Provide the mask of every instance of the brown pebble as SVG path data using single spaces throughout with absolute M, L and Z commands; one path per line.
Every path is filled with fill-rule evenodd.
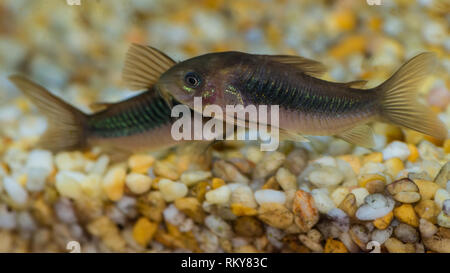
M 233 228 L 237 235 L 247 237 L 258 237 L 263 235 L 264 231 L 262 223 L 255 218 L 254 217 L 246 216 L 242 216 L 244 217 L 239 217 L 235 222 L 234 220 Z
M 414 208 L 416 212 L 420 218 L 423 218 L 435 224 L 437 221 L 437 217 L 440 213 L 440 209 L 438 205 L 432 200 L 421 200 Z
M 401 223 L 395 228 L 394 232 L 395 236 L 400 240 L 405 243 L 415 243 L 419 240 L 419 235 L 416 229 L 413 227 L 409 225 L 402 223 Z
M 311 194 L 302 190 L 298 190 L 295 195 L 293 202 L 293 210 L 295 217 L 295 222 L 300 229 L 304 232 L 308 232 L 319 220 L 319 214 L 318 210 L 315 205 L 314 200 Z
M 357 202 L 356 197 L 353 193 L 349 193 L 339 205 L 338 208 L 345 212 L 349 217 L 355 217 L 356 212 L 358 208 L 357 207 Z
M 197 223 L 203 223 L 205 216 L 205 214 L 200 203 L 196 198 L 192 197 L 186 197 L 182 198 L 176 199 L 174 203 L 175 207 L 185 214 Z
M 403 243 L 399 240 L 395 238 L 391 237 L 392 238 L 387 239 L 384 244 L 389 253 L 415 253 L 415 245 L 410 243 Z
M 297 176 L 301 174 L 306 167 L 308 162 L 309 157 L 308 154 L 307 150 L 302 148 L 298 148 L 289 153 L 284 164 L 285 167 L 292 173 Z
M 277 203 L 263 203 L 258 210 L 258 218 L 270 226 L 277 228 L 282 229 L 289 227 L 293 221 L 294 216 L 284 205 Z

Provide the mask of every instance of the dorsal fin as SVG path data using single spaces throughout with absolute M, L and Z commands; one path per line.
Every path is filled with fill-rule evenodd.
M 152 47 L 133 43 L 130 47 L 126 55 L 125 63 L 122 74 L 122 77 L 128 88 L 132 90 L 145 90 L 151 88 L 157 81 L 161 75 L 176 63 L 176 62 L 162 52 Z
M 321 75 L 327 71 L 326 66 L 321 63 L 317 61 L 306 58 L 300 56 L 282 55 L 265 55 L 274 61 L 282 63 L 291 65 L 300 70 L 304 73 L 315 77 L 321 76 Z
M 361 88 L 365 86 L 367 82 L 366 80 L 356 80 L 354 81 L 353 81 L 345 83 L 346 86 L 353 88 Z
M 350 143 L 354 144 L 368 148 L 370 148 L 374 146 L 373 134 L 371 127 L 367 125 L 359 125 L 336 136 Z

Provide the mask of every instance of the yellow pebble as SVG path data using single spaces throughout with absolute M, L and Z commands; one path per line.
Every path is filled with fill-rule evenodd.
M 157 224 L 150 221 L 146 218 L 141 216 L 135 224 L 133 228 L 133 237 L 135 241 L 141 245 L 141 246 L 146 247 L 147 245 L 152 239 L 157 229 Z
M 235 203 L 231 204 L 231 212 L 237 216 L 252 216 L 257 215 L 257 210 L 253 208 L 247 207 L 239 203 Z
M 423 200 L 433 199 L 435 195 L 436 191 L 441 187 L 439 185 L 431 181 L 416 179 L 415 178 L 414 183 L 418 186 L 422 201 Z
M 155 160 L 153 156 L 142 154 L 136 154 L 129 157 L 128 161 L 128 165 L 131 170 L 131 172 L 135 173 L 139 173 L 144 174 L 142 173 L 147 173 L 148 169 L 152 166 Z
M 386 183 L 386 180 L 384 176 L 377 174 L 364 174 L 359 178 L 358 182 L 361 188 L 362 187 L 366 187 L 366 186 L 369 182 L 376 181 L 381 181 L 385 183 Z
M 382 20 L 378 17 L 372 17 L 371 19 L 370 17 L 368 24 L 370 29 L 374 31 L 379 31 L 381 28 L 382 24 Z
M 206 192 L 210 189 L 210 186 L 208 182 L 204 181 L 196 184 L 195 189 L 195 195 L 197 199 L 199 202 L 203 202 L 205 199 Z
M 25 174 L 21 174 L 18 178 L 17 181 L 20 185 L 24 187 L 26 185 L 27 179 L 27 177 L 28 179 L 27 174 L 23 173 Z
M 383 154 L 380 152 L 375 152 L 364 156 L 363 159 L 363 165 L 369 162 L 377 163 L 381 163 L 383 160 Z
M 265 31 L 267 35 L 268 42 L 274 45 L 278 44 L 280 41 L 282 37 L 282 33 L 281 33 L 279 28 L 274 24 L 268 24 L 265 30 Z
M 356 20 L 355 16 L 352 11 L 345 9 L 334 14 L 331 19 L 334 21 L 334 24 L 339 30 L 344 31 L 348 31 L 352 30 L 355 26 L 356 22 Z
M 106 194 L 108 198 L 112 201 L 117 201 L 121 199 L 123 195 L 125 183 L 125 179 L 126 173 L 125 168 L 119 167 L 114 167 L 109 170 L 106 174 L 102 182 L 102 187 Z
M 415 207 L 415 211 L 419 217 L 424 219 L 434 224 L 438 223 L 437 222 L 437 217 L 441 211 L 438 205 L 432 200 L 427 199 L 429 200 L 422 200 L 418 203 L 417 203 Z
M 412 144 L 408 144 L 408 149 L 409 147 L 410 154 L 407 159 L 408 161 L 412 162 L 416 162 L 417 158 L 418 160 L 419 154 L 418 150 L 416 146 Z
M 450 139 L 446 139 L 448 140 L 445 140 L 443 147 L 444 148 L 444 152 L 446 153 L 450 153 Z
M 393 178 L 397 177 L 398 173 L 402 170 L 404 169 L 404 165 L 401 159 L 397 158 L 391 158 L 387 160 L 386 159 L 385 165 L 387 169 L 388 174 L 390 174 Z
M 271 176 L 262 187 L 262 189 L 266 189 L 279 190 L 280 188 L 280 186 L 278 182 L 274 176 Z
M 361 162 L 360 158 L 354 155 L 341 155 L 343 156 L 339 156 L 338 158 L 343 160 L 350 164 L 350 165 L 355 173 L 355 174 L 359 174 L 359 173 L 361 166 Z
M 409 144 L 417 145 L 424 137 L 424 134 L 409 129 L 405 129 L 404 132 L 405 138 L 405 142 Z
M 437 146 L 442 146 L 444 144 L 443 140 L 441 140 L 431 136 L 425 135 L 424 138 L 430 142 L 436 145 Z
M 416 214 L 411 204 L 404 204 L 394 209 L 394 215 L 398 220 L 402 222 L 410 225 L 417 228 L 419 225 L 419 219 Z
M 376 219 L 373 221 L 373 225 L 378 229 L 383 230 L 387 228 L 390 224 L 393 219 L 394 215 L 394 214 L 392 211 L 390 212 L 384 216 Z
M 219 178 L 213 178 L 212 181 L 212 189 L 216 189 L 224 185 L 225 185 L 225 181 L 223 179 Z
M 177 157 L 176 155 L 172 153 L 173 154 L 169 154 L 164 160 L 165 162 L 174 163 L 176 162 Z
M 373 128 L 376 134 L 385 135 L 387 143 L 389 143 L 395 140 L 403 140 L 404 135 L 401 129 L 397 126 L 390 124 L 380 123 L 376 123 Z
M 22 112 L 26 112 L 25 113 L 30 111 L 30 104 L 28 99 L 27 99 L 23 96 L 21 96 L 16 99 L 15 103 L 20 110 L 22 110 Z
M 152 182 L 151 189 L 155 190 L 159 190 L 158 184 L 159 182 L 162 178 L 160 177 L 155 177 Z
M 345 38 L 336 45 L 335 46 L 331 48 L 330 53 L 333 57 L 338 58 L 345 58 L 346 56 L 360 52 L 361 52 L 366 48 L 367 38 L 361 35 L 354 35 Z
M 344 244 L 341 241 L 335 240 L 330 237 L 330 238 L 327 239 L 324 249 L 324 253 L 348 253 L 348 251 Z

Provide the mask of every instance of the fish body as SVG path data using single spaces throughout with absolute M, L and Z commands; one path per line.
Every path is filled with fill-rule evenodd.
M 419 54 L 406 63 L 389 79 L 379 86 L 368 89 L 360 89 L 366 81 L 358 81 L 346 83 L 329 82 L 318 78 L 325 71 L 324 66 L 318 62 L 297 56 L 275 55 L 258 55 L 239 52 L 222 52 L 202 55 L 176 64 L 163 73 L 155 85 L 157 92 L 169 94 L 178 101 L 194 109 L 194 97 L 202 97 L 204 106 L 214 104 L 220 106 L 225 113 L 227 105 L 269 105 L 279 105 L 279 128 L 292 135 L 335 135 L 349 142 L 368 147 L 374 146 L 371 129 L 366 124 L 372 121 L 386 122 L 408 128 L 442 139 L 447 137 L 447 129 L 431 110 L 417 102 L 417 89 L 424 79 L 432 70 L 435 64 L 434 54 L 428 53 Z
M 139 95 L 122 102 L 110 105 L 106 109 L 89 116 L 86 120 L 85 126 L 87 141 L 90 146 L 110 146 L 133 151 L 146 150 L 169 147 L 178 143 L 170 137 L 171 128 L 173 121 L 171 114 L 171 108 L 167 105 L 165 100 L 152 90 L 150 90 Z

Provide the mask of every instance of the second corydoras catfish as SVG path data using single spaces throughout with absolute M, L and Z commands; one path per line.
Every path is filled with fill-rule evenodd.
M 154 78 L 155 70 L 161 65 L 172 60 L 164 54 L 164 58 L 156 59 L 148 55 L 146 51 L 140 50 L 134 57 L 144 63 L 138 70 L 126 70 L 125 77 L 129 83 L 138 87 L 143 83 L 153 81 L 155 89 L 167 100 L 172 97 L 194 110 L 194 97 L 202 97 L 203 106 L 214 104 L 220 106 L 225 113 L 227 105 L 279 105 L 279 128 L 283 135 L 293 139 L 302 139 L 302 135 L 335 135 L 351 143 L 367 147 L 373 146 L 373 137 L 371 128 L 366 124 L 373 121 L 386 122 L 411 129 L 444 140 L 448 133 L 446 127 L 431 110 L 417 101 L 417 91 L 423 81 L 432 71 L 436 63 L 433 53 L 423 53 L 416 56 L 403 65 L 400 69 L 381 85 L 368 89 L 362 89 L 366 81 L 357 81 L 346 83 L 329 82 L 318 78 L 325 70 L 325 66 L 316 61 L 297 56 L 277 55 L 258 55 L 239 52 L 223 52 L 206 54 L 177 63 L 160 76 L 159 80 Z
M 128 153 L 166 148 L 184 142 L 175 140 L 171 136 L 171 128 L 174 121 L 171 115 L 171 108 L 166 102 L 154 89 L 153 85 L 154 81 L 146 81 L 137 86 L 135 81 L 132 88 L 146 91 L 141 94 L 117 103 L 96 103 L 103 109 L 93 114 L 86 114 L 55 96 L 43 87 L 20 75 L 10 76 L 11 81 L 36 105 L 39 111 L 47 117 L 48 125 L 47 130 L 40 140 L 37 146 L 54 151 L 80 149 L 93 146 L 99 146 L 112 153 L 117 159 Z M 129 49 L 124 69 L 124 75 L 130 72 L 139 73 L 142 62 L 137 56 L 143 51 L 157 59 L 162 59 L 166 56 L 148 47 L 134 45 Z M 176 63 L 168 61 L 154 69 L 153 74 L 154 79 L 158 79 L 160 75 Z M 204 148 L 209 142 L 196 142 L 196 145 L 187 145 L 193 148 Z M 171 101 L 170 105 L 178 102 Z

